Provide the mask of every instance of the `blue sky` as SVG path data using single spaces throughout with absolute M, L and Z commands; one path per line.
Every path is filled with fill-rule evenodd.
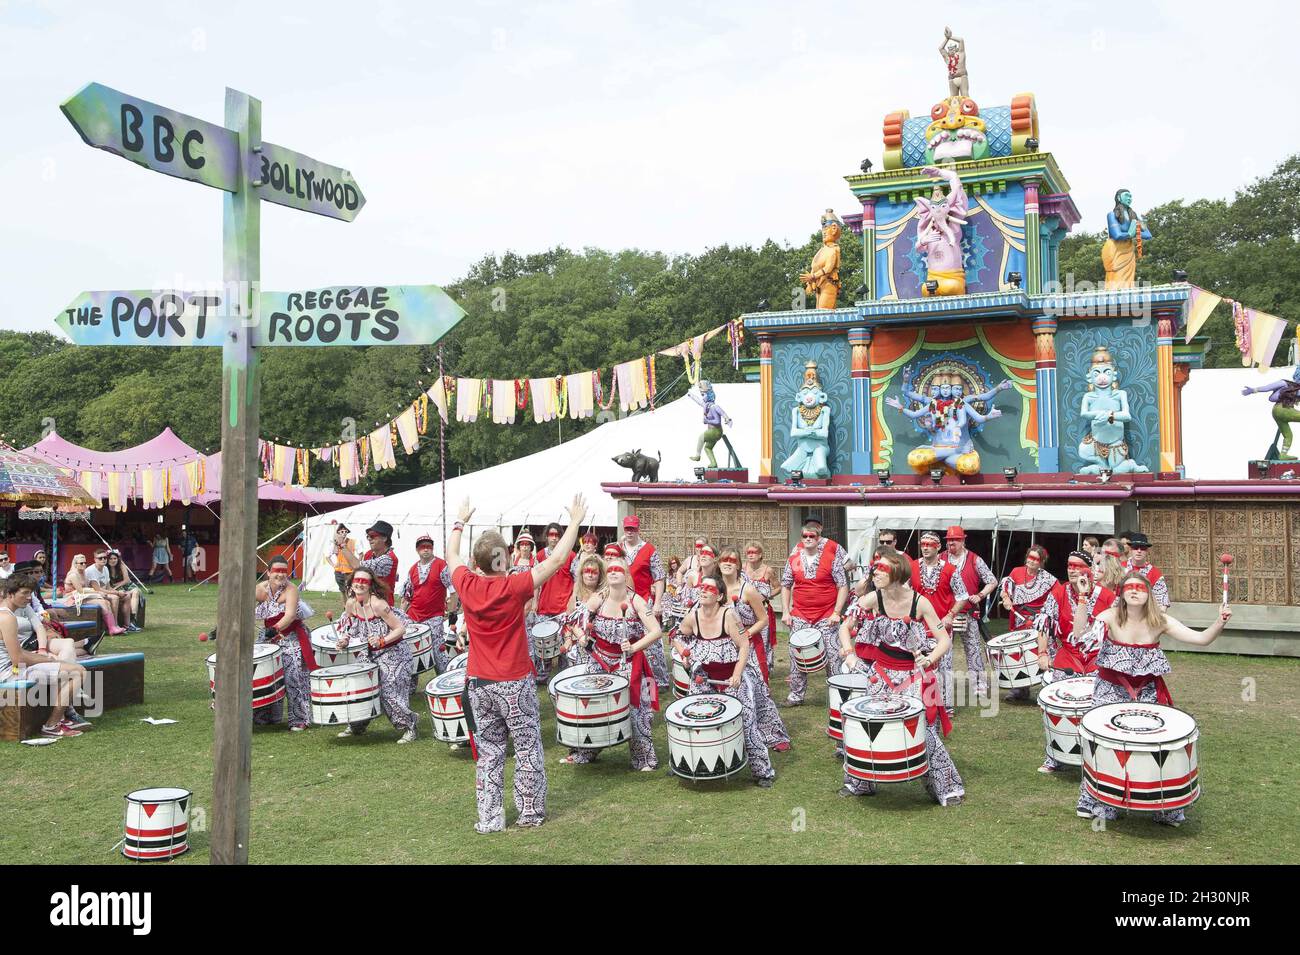
M 1293 112 L 1296 17 L 1281 3 L 1124 2 L 844 3 L 403 3 L 40 3 L 0 0 L 0 182 L 5 204 L 0 240 L 7 301 L 0 315 L 5 327 L 54 330 L 53 317 L 82 290 L 207 286 L 221 277 L 221 193 L 146 171 L 83 144 L 57 105 L 90 80 L 219 123 L 227 84 L 261 98 L 265 138 L 353 171 L 368 199 L 351 225 L 264 204 L 262 283 L 273 290 L 341 284 L 449 282 L 485 253 L 536 251 L 557 245 L 695 252 L 717 244 L 805 240 L 824 208 L 859 211 L 843 181 L 865 156 L 881 162 L 881 118 L 899 107 L 921 115 L 947 91 L 938 49 L 945 23 L 967 39 L 972 96 L 983 106 L 1005 105 L 1022 90 L 1037 95 L 1044 149 L 1054 152 L 1090 229 L 1101 228 L 1115 188 L 1127 185 L 1141 210 L 1172 198 L 1225 197 L 1300 148 Z

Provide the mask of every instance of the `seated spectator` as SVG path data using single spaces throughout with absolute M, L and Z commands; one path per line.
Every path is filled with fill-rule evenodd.
M 11 576 L 0 583 L 0 673 L 9 674 L 18 679 L 29 679 L 52 688 L 54 692 L 50 715 L 41 730 L 42 735 L 54 738 L 78 736 L 91 725 L 74 711 L 72 704 L 86 677 L 86 670 L 79 663 L 60 660 L 48 650 L 29 651 L 22 648 L 19 636 L 18 613 L 29 606 L 32 598 L 32 580 L 24 576 Z
M 128 601 L 126 596 L 110 588 L 110 578 L 107 566 L 108 550 L 97 550 L 93 556 L 93 563 L 88 563 L 84 573 L 88 586 L 109 603 L 119 626 L 123 626 L 124 609 Z
M 119 635 L 126 632 L 123 628 L 118 627 L 114 615 L 113 607 L 105 596 L 99 594 L 89 583 L 85 574 L 87 561 L 84 554 L 78 554 L 73 559 L 71 568 L 65 578 L 63 596 L 72 598 L 79 607 L 87 605 L 97 608 L 101 612 L 108 632 L 113 635 Z
M 138 623 L 141 595 L 141 589 L 117 550 L 110 550 L 107 554 L 108 588 L 111 592 L 122 596 L 123 608 L 127 610 L 126 628 L 128 632 L 139 632 L 141 628 Z

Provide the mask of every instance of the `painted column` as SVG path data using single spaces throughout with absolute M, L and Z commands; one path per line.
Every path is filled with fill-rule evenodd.
M 873 300 L 877 299 L 875 246 L 876 242 L 875 205 L 876 199 L 872 197 L 862 198 L 863 217 L 862 222 L 863 252 L 863 281 L 867 288 L 866 299 Z
M 1024 229 L 1027 266 L 1024 288 L 1029 294 L 1039 294 L 1042 290 L 1042 241 L 1040 233 L 1039 184 L 1036 179 L 1026 179 L 1023 184 L 1024 192 Z M 1006 278 L 1002 276 L 1000 281 L 1005 282 Z
M 769 335 L 759 335 L 760 357 L 759 380 L 760 384 L 761 428 L 760 478 L 772 476 L 773 440 L 773 372 L 772 368 L 773 346 Z
M 853 426 L 851 464 L 851 473 L 855 475 L 867 475 L 872 473 L 872 450 L 870 412 L 870 364 L 869 351 L 872 339 L 872 330 L 868 328 L 851 328 L 847 334 L 851 348 L 851 369 L 853 412 Z
M 1174 386 L 1173 341 L 1176 314 L 1165 310 L 1157 310 L 1154 315 L 1157 320 L 1157 394 L 1160 442 L 1159 471 L 1164 472 L 1176 471 L 1179 457 L 1177 446 L 1176 398 Z
M 1183 434 L 1181 408 L 1182 400 L 1182 391 L 1190 376 L 1191 365 L 1183 362 L 1175 362 L 1173 366 L 1173 381 L 1175 393 L 1174 411 L 1176 438 L 1175 442 L 1176 460 L 1176 466 L 1180 473 L 1184 473 L 1183 450 Z
M 1059 323 L 1054 316 L 1043 316 L 1032 321 L 1032 330 L 1035 337 L 1035 367 L 1038 434 L 1038 464 L 1040 473 L 1055 473 L 1060 471 L 1055 334 Z

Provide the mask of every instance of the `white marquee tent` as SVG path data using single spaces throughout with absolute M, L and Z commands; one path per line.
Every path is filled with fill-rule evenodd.
M 588 498 L 588 524 L 607 527 L 616 524 L 616 502 L 601 490 L 601 483 L 628 478 L 630 472 L 611 461 L 613 455 L 638 448 L 654 457 L 662 453 L 661 480 L 691 479 L 694 463 L 688 460 L 702 426 L 700 408 L 686 397 L 659 408 L 612 420 L 583 435 L 526 457 L 446 481 L 447 520 L 454 520 L 459 503 L 468 495 L 478 507 L 470 531 L 495 527 L 508 533 L 516 526 L 562 520 L 573 494 L 580 491 Z M 1199 479 L 1245 478 L 1246 460 L 1263 456 L 1275 432 L 1264 395 L 1241 396 L 1243 385 L 1257 386 L 1289 375 L 1289 368 L 1263 374 L 1249 369 L 1194 370 L 1183 392 L 1184 453 L 1188 476 Z M 903 532 L 960 523 L 968 529 L 1047 533 L 1106 534 L 1114 532 L 1112 507 L 1071 505 L 963 506 L 926 505 L 847 509 L 850 553 L 869 546 L 877 529 L 887 526 Z M 411 566 L 416 534 L 426 531 L 442 540 L 442 488 L 436 483 L 307 520 L 308 588 L 327 591 L 335 586 L 327 557 L 335 522 L 347 523 L 357 539 L 376 520 L 386 520 L 396 528 L 395 546 L 402 567 Z M 737 421 L 727 433 L 743 463 L 756 473 L 760 444 L 757 384 L 718 384 L 718 401 Z M 720 463 L 724 463 L 723 445 L 718 445 Z

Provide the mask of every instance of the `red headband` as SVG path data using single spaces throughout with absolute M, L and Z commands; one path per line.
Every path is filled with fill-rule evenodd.
M 698 550 L 702 556 L 706 554 L 711 557 L 716 557 L 716 551 L 709 545 L 705 545 Z
M 872 564 L 872 570 L 879 570 L 886 573 L 892 574 L 894 568 L 892 564 L 884 560 L 878 560 Z
M 720 592 L 715 581 L 710 578 L 705 578 L 698 584 L 698 589 L 703 592 L 708 592 L 718 596 Z
M 620 571 L 626 575 L 627 569 L 621 557 L 609 560 L 606 569 L 606 575 L 615 571 Z
M 1088 568 L 1090 566 L 1087 562 L 1072 557 L 1068 559 L 1067 564 L 1070 567 Z
M 1146 584 L 1136 581 L 1131 580 L 1123 584 L 1121 588 L 1122 591 L 1127 591 L 1131 589 L 1136 589 L 1146 591 L 1150 590 Z

